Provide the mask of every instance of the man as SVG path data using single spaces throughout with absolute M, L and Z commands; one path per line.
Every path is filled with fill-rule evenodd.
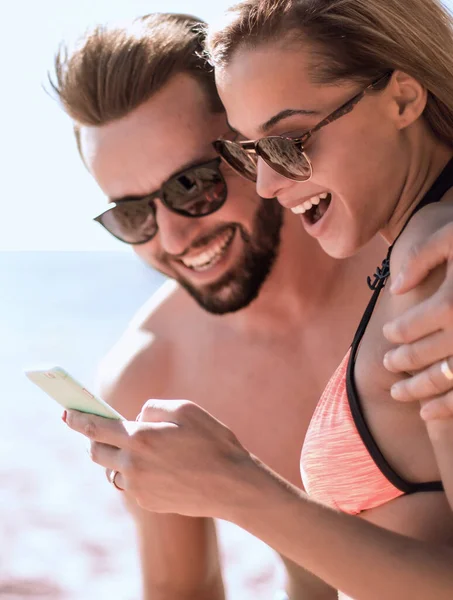
M 55 90 L 74 123 L 78 147 L 85 164 L 110 201 L 110 207 L 97 219 L 113 234 L 134 246 L 137 256 L 172 279 L 139 311 L 125 333 L 103 362 L 100 372 L 100 394 L 128 419 L 134 420 L 148 398 L 189 397 L 231 428 L 246 447 L 285 478 L 300 488 L 299 459 L 304 435 L 321 391 L 348 347 L 369 294 L 364 282 L 384 253 L 379 240 L 357 258 L 336 261 L 326 256 L 315 241 L 303 234 L 298 216 L 281 210 L 278 204 L 257 198 L 254 187 L 217 161 L 211 143 L 220 136 L 229 135 L 226 119 L 215 89 L 213 74 L 200 55 L 202 47 L 198 20 L 184 15 L 155 14 L 138 20 L 129 28 L 99 28 L 87 35 L 72 55 L 57 57 Z M 214 524 L 208 519 L 147 513 L 130 498 L 126 499 L 137 524 L 146 600 L 224 599 Z M 292 600 L 336 598 L 336 592 L 284 558 L 288 573 L 287 593 Z

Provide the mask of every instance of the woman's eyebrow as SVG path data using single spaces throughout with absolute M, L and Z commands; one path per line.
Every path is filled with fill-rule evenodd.
M 273 127 L 281 121 L 287 118 L 291 117 L 295 115 L 303 115 L 307 116 L 320 115 L 319 111 L 302 109 L 284 109 L 259 126 L 259 132 L 266 133 Z
M 264 123 L 257 128 L 262 133 L 267 133 L 270 129 L 276 125 L 281 121 L 287 118 L 297 115 L 312 116 L 321 114 L 319 111 L 303 109 L 284 109 L 269 119 Z M 242 136 L 241 132 L 231 125 L 231 124 L 227 119 L 227 125 L 231 131 L 237 134 Z

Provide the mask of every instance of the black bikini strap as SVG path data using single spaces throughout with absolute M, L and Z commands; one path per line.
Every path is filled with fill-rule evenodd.
M 381 291 L 385 286 L 390 273 L 390 259 L 393 248 L 396 242 L 399 238 L 414 215 L 421 209 L 430 204 L 440 201 L 448 190 L 453 187 L 453 157 L 445 166 L 434 183 L 414 209 L 397 237 L 393 243 L 389 248 L 387 254 L 380 267 L 377 267 L 376 271 L 372 278 L 368 276 L 367 281 L 369 288 L 374 292 L 360 322 L 359 326 L 355 334 L 352 345 L 352 353 L 354 355 L 371 317 Z
M 442 171 L 434 183 L 422 199 L 415 208 L 406 222 L 398 237 L 400 236 L 409 222 L 416 213 L 427 205 L 440 201 L 448 190 L 453 186 L 453 158 L 451 158 Z M 392 243 L 392 247 L 395 244 L 396 240 Z
M 440 201 L 448 190 L 453 186 L 453 157 L 445 166 L 437 178 L 434 183 L 414 209 L 407 220 L 397 237 L 389 248 L 387 255 L 380 267 L 378 267 L 373 277 L 367 277 L 367 283 L 371 290 L 375 291 L 377 288 L 382 289 L 390 274 L 390 259 L 391 253 L 396 242 L 404 231 L 414 215 L 421 209 L 430 204 Z M 382 280 L 384 280 L 384 284 L 378 285 Z
M 346 375 L 347 395 L 352 415 L 358 431 L 365 446 L 378 467 L 387 479 L 397 488 L 407 494 L 423 491 L 443 491 L 442 482 L 411 483 L 404 480 L 394 470 L 381 452 L 369 428 L 362 410 L 359 394 L 355 382 L 355 361 L 360 342 L 364 334 L 381 292 L 390 274 L 390 256 L 396 240 L 388 250 L 387 255 L 382 264 L 377 270 L 373 278 L 368 277 L 368 285 L 373 290 L 373 294 L 360 322 L 353 341 Z M 414 214 L 427 205 L 438 201 L 443 197 L 447 190 L 453 187 L 453 159 L 451 159 L 445 167 L 433 185 L 413 211 L 399 235 L 400 235 Z
M 385 285 L 389 274 L 389 267 L 388 267 L 390 256 L 390 248 L 388 254 L 381 267 L 378 267 L 374 277 L 374 282 L 370 283 L 372 278 L 368 277 L 368 284 L 373 293 L 369 302 L 364 312 L 354 336 L 351 348 L 352 348 L 352 360 L 354 361 L 358 346 L 364 334 L 375 307 L 381 291 Z

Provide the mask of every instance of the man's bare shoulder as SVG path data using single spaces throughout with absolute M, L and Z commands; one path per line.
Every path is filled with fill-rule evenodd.
M 172 357 L 177 348 L 180 337 L 184 335 L 184 323 L 198 318 L 202 312 L 184 290 L 174 281 L 168 281 L 137 311 L 124 333 L 104 358 L 99 366 L 97 378 L 97 388 L 101 396 L 127 418 L 135 418 L 146 400 L 153 397 L 165 398 L 167 390 L 167 382 L 171 379 L 172 367 Z

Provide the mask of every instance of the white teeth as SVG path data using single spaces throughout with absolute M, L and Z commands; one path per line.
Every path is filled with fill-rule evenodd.
M 290 209 L 295 214 L 303 214 L 307 211 L 306 210 L 303 205 L 302 204 Z
M 291 208 L 291 211 L 295 214 L 303 214 L 314 206 L 319 205 L 322 199 L 326 199 L 328 197 L 329 193 L 323 193 L 313 197 L 309 200 L 307 200 L 295 207 Z
M 198 256 L 190 261 L 182 261 L 188 266 L 194 267 L 198 267 L 210 261 L 216 253 L 215 251 L 213 252 L 204 252 L 202 253 Z
M 223 255 L 224 251 L 229 245 L 234 235 L 234 230 L 229 230 L 219 237 L 215 244 L 208 249 L 195 256 L 188 257 L 181 259 L 184 265 L 187 267 L 197 271 L 201 271 L 209 269 L 217 263 Z

